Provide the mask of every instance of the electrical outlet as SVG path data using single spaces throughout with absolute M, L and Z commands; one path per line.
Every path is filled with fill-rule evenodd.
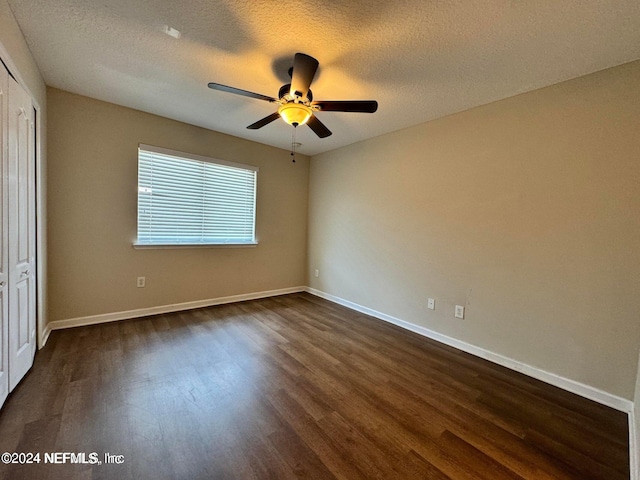
M 435 299 L 431 298 L 428 299 L 427 307 L 428 309 L 435 310 Z
M 317 269 L 316 268 L 314 274 L 317 279 L 319 276 L 319 270 Z
M 465 309 L 464 306 L 456 305 L 455 308 L 455 317 L 460 319 L 464 319 L 464 313 Z
M 146 277 L 137 277 L 137 284 L 136 284 L 138 288 L 144 288 L 146 285 Z

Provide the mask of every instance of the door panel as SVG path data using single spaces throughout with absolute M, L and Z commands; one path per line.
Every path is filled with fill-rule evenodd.
M 29 95 L 14 81 L 9 79 L 8 121 L 8 163 L 9 183 L 8 187 L 9 221 L 8 266 L 9 278 L 9 390 L 13 389 L 32 365 L 35 347 L 35 209 L 34 114 Z
M 8 74 L 4 66 L 0 64 L 0 407 L 8 395 L 9 389 L 8 356 L 8 288 L 8 220 L 7 216 L 8 210 L 7 173 L 7 124 Z
M 28 282 L 20 282 L 16 289 L 17 293 L 17 297 L 16 301 L 18 309 L 17 318 L 28 318 L 29 312 L 29 286 Z M 18 355 L 20 355 L 25 348 L 28 348 L 29 340 L 29 326 L 27 322 L 15 322 L 17 323 L 11 327 L 17 327 L 16 337 L 18 342 L 16 346 Z

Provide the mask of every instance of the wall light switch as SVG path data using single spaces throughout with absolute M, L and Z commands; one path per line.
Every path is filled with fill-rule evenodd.
M 428 309 L 434 310 L 435 308 L 435 299 L 431 298 L 428 299 L 428 303 L 427 305 Z
M 457 305 L 455 307 L 455 317 L 460 319 L 464 319 L 464 313 L 465 309 L 463 306 Z

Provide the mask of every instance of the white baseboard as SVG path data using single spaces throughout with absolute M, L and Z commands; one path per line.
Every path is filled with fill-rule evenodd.
M 38 344 L 38 349 L 42 349 L 46 344 L 52 330 L 50 326 L 50 324 L 47 324 L 44 329 L 41 336 L 39 346 Z
M 181 303 L 124 311 L 53 321 L 49 322 L 45 328 L 46 338 L 48 338 L 50 331 L 55 330 L 123 320 L 192 309 L 237 302 L 306 291 L 306 287 L 298 286 L 274 290 L 250 293 Z M 42 345 L 46 342 L 45 338 Z
M 312 288 L 306 288 L 307 292 L 317 296 L 360 312 L 396 325 L 405 329 L 479 357 L 537 379 L 549 384 L 618 410 L 629 414 L 633 409 L 633 402 L 601 390 L 538 368 L 442 334 L 352 302 Z

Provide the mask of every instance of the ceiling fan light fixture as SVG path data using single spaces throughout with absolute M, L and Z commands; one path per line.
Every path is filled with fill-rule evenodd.
M 291 102 L 282 105 L 279 107 L 278 112 L 283 120 L 290 125 L 296 127 L 300 125 L 304 125 L 308 121 L 312 114 L 312 108 L 300 103 Z
M 251 130 L 257 130 L 281 118 L 288 124 L 295 127 L 306 124 L 320 138 L 325 138 L 333 134 L 313 113 L 318 111 L 374 113 L 378 107 L 376 100 L 314 101 L 310 87 L 318 67 L 318 61 L 314 58 L 302 53 L 295 53 L 293 65 L 289 72 L 291 77 L 291 83 L 282 85 L 276 98 L 213 82 L 208 83 L 208 88 L 260 100 L 279 105 L 278 110 L 246 127 Z M 293 128 L 292 133 L 292 142 L 295 143 L 295 133 L 297 129 Z M 292 149 L 295 156 L 295 144 Z

